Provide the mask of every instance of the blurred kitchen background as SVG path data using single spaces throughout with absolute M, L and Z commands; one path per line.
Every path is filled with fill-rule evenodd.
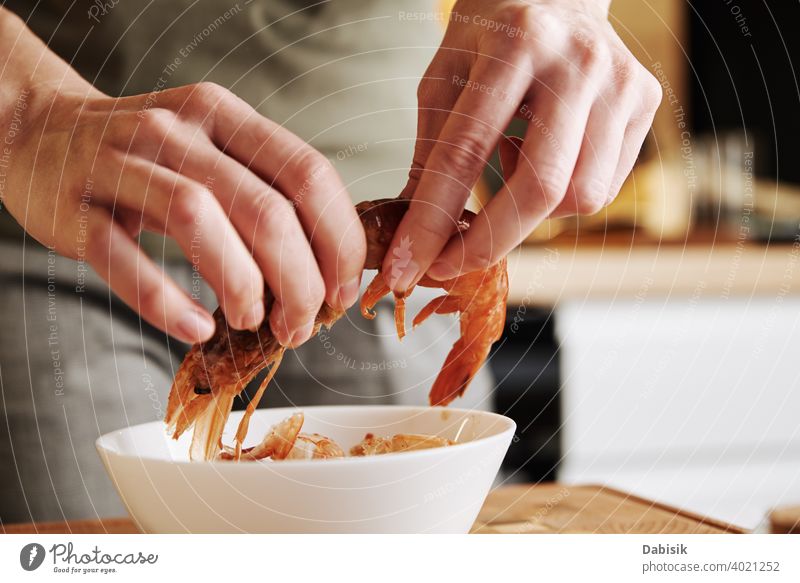
M 515 418 L 520 430 L 504 464 L 508 480 L 601 483 L 751 528 L 758 527 L 771 507 L 800 502 L 800 296 L 800 157 L 800 95 L 794 61 L 800 54 L 794 27 L 800 20 L 800 3 L 757 0 L 718 0 L 705 2 L 613 0 L 613 24 L 639 59 L 662 83 L 665 97 L 637 166 L 616 202 L 598 216 L 547 222 L 510 259 L 511 289 L 506 330 L 489 363 L 497 377 L 496 409 Z M 487 192 L 497 189 L 497 174 L 487 172 Z

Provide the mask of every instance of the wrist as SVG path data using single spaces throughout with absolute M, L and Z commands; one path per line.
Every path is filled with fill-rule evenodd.
M 29 110 L 39 109 L 50 104 L 60 94 L 92 95 L 103 96 L 95 88 L 59 57 L 28 28 L 22 19 L 9 10 L 0 7 L 0 131 L 7 127 L 15 109 L 19 110 L 20 101 L 25 101 Z

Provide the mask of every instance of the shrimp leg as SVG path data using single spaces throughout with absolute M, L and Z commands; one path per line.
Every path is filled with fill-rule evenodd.
M 361 314 L 368 319 L 374 319 L 376 314 L 373 309 L 379 300 L 391 292 L 380 272 L 379 272 L 371 282 L 365 292 L 360 303 Z M 401 341 L 406 334 L 405 323 L 405 295 L 411 294 L 412 288 L 403 295 L 395 294 L 395 307 L 394 311 L 395 323 L 398 337 Z
M 378 272 L 365 291 L 360 303 L 360 309 L 363 317 L 370 320 L 375 319 L 376 313 L 373 309 L 377 302 L 385 296 L 390 293 L 390 290 L 380 272 Z
M 459 298 L 445 295 L 436 298 L 429 302 L 417 315 L 413 321 L 413 327 L 415 328 L 426 320 L 430 316 L 435 313 L 438 314 L 450 314 L 460 311 Z
M 234 459 L 238 461 L 241 455 L 242 448 L 242 444 L 247 433 L 250 419 L 258 405 L 266 389 L 280 366 L 284 353 L 284 349 L 281 349 L 276 356 L 268 373 L 262 382 L 257 391 L 249 403 L 237 429 L 235 437 L 235 442 Z

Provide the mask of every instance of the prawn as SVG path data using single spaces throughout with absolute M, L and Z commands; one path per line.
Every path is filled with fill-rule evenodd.
M 214 314 L 216 328 L 213 338 L 191 347 L 176 374 L 169 396 L 165 421 L 175 440 L 194 426 L 190 456 L 192 460 L 211 460 L 221 455 L 236 459 L 254 454 L 242 449 L 250 419 L 280 363 L 286 349 L 274 338 L 267 318 L 255 332 L 230 329 L 219 307 Z M 505 258 L 493 266 L 440 282 L 424 276 L 417 285 L 443 289 L 446 293 L 432 301 L 412 320 L 415 328 L 432 314 L 460 314 L 460 337 L 453 346 L 432 387 L 429 398 L 431 405 L 446 405 L 463 394 L 487 357 L 492 345 L 502 334 L 508 289 L 507 267 Z M 390 291 L 379 270 L 395 232 L 410 203 L 408 199 L 381 199 L 359 203 L 356 208 L 366 233 L 367 245 L 366 269 L 377 269 L 378 273 L 361 299 L 360 308 L 365 317 L 374 319 L 374 305 Z M 235 398 L 257 374 L 266 369 L 270 369 L 247 407 L 237 429 L 233 448 L 223 448 L 221 437 Z M 328 330 L 345 313 L 323 304 L 315 319 L 314 334 L 324 327 Z M 395 295 L 395 325 L 400 339 L 405 335 L 405 298 L 412 290 Z M 466 210 L 455 225 L 458 233 L 468 229 L 474 214 Z M 265 295 L 266 314 L 270 312 L 275 297 L 268 291 Z
M 474 271 L 445 281 L 439 281 L 423 276 L 417 285 L 432 288 L 442 288 L 446 293 L 428 303 L 413 320 L 413 327 L 417 327 L 433 314 L 460 314 L 460 336 L 452 348 L 430 391 L 429 398 L 430 404 L 444 406 L 462 395 L 486 359 L 493 343 L 500 338 L 505 323 L 508 288 L 507 261 L 504 257 L 500 262 L 483 270 Z M 385 199 L 362 203 L 357 206 L 370 244 L 365 269 L 379 269 L 362 297 L 360 305 L 363 316 L 369 319 L 376 317 L 372 307 L 390 291 L 380 270 L 391 239 L 410 202 L 405 199 Z M 395 294 L 395 323 L 400 339 L 405 335 L 405 296 L 413 292 L 413 287 L 403 295 Z M 458 233 L 467 230 L 475 214 L 465 210 L 456 225 Z

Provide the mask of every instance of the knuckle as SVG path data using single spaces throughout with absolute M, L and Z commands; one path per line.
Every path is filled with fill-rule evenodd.
M 319 185 L 326 185 L 335 184 L 336 175 L 332 164 L 326 157 L 312 147 L 305 147 L 294 156 L 288 167 L 290 177 L 295 183 L 298 189 L 293 199 L 293 203 L 300 204 L 305 196 L 319 190 Z
M 506 6 L 498 11 L 498 20 L 507 23 L 512 27 L 516 26 L 525 29 L 537 21 L 537 12 L 532 5 L 524 3 L 514 3 Z
M 638 78 L 638 71 L 640 67 L 637 61 L 630 55 L 623 55 L 615 59 L 614 64 L 614 76 L 616 84 L 620 87 L 625 88 L 632 87 L 636 82 Z
M 263 280 L 253 267 L 250 271 L 251 277 L 244 277 L 238 276 L 227 279 L 224 284 L 225 305 L 230 308 L 234 306 L 252 306 L 257 299 L 263 296 Z
M 568 179 L 567 173 L 564 169 L 566 165 L 555 162 L 545 162 L 538 166 L 535 179 L 538 183 L 538 187 L 550 212 L 561 203 L 566 194 Z M 530 197 L 525 197 L 526 200 Z
M 498 29 L 499 35 L 507 38 L 512 41 L 524 40 L 527 35 L 523 34 L 511 35 L 502 33 L 503 31 L 512 30 L 517 30 L 526 33 L 548 18 L 546 11 L 538 10 L 532 5 L 525 3 L 512 3 L 500 8 L 497 12 L 497 20 L 509 26 L 505 27 L 502 31 Z
M 103 221 L 94 221 L 90 220 L 88 226 L 87 239 L 91 242 L 87 246 L 88 251 L 94 254 L 95 259 L 101 259 L 107 257 L 111 254 L 112 237 L 111 236 L 111 226 Z
M 285 198 L 274 191 L 268 191 L 259 193 L 247 198 L 243 210 L 244 215 L 254 222 L 256 240 L 262 239 L 267 233 L 275 238 L 287 230 L 297 218 L 292 206 Z
M 144 315 L 148 315 L 154 318 L 156 314 L 164 313 L 164 295 L 163 290 L 158 283 L 148 280 L 142 280 L 139 284 L 138 300 L 140 312 Z
M 643 100 L 645 109 L 650 113 L 652 113 L 656 111 L 660 105 L 663 98 L 663 90 L 661 85 L 655 77 L 647 71 L 643 78 Z
M 477 176 L 486 163 L 486 148 L 487 143 L 486 132 L 481 132 L 474 130 L 462 130 L 447 143 L 442 143 L 440 155 L 442 164 L 449 174 L 459 179 L 469 179 L 469 183 L 464 185 L 469 189 L 472 185 L 472 178 Z
M 191 100 L 197 105 L 206 110 L 221 106 L 231 95 L 229 90 L 213 82 L 205 81 L 191 86 Z
M 431 99 L 441 92 L 442 84 L 441 80 L 432 73 L 426 72 L 418 84 L 416 93 L 417 99 L 419 104 L 423 105 L 431 101 Z
M 154 108 L 141 112 L 138 118 L 138 122 L 141 134 L 144 138 L 163 140 L 168 135 L 176 120 L 176 116 L 170 110 Z
M 201 187 L 180 183 L 175 186 L 170 202 L 169 219 L 172 231 L 182 231 L 194 224 L 203 214 L 208 203 L 207 196 Z
M 536 45 L 529 40 L 533 38 L 540 38 L 544 30 L 552 30 L 549 25 L 559 26 L 559 22 L 553 22 L 548 13 L 525 3 L 512 3 L 497 9 L 494 26 L 485 28 L 482 37 L 488 45 L 500 50 L 503 62 L 514 63 L 523 61 L 529 56 Z
M 576 185 L 576 210 L 578 214 L 585 215 L 591 215 L 597 213 L 605 207 L 608 201 L 609 186 L 601 181 L 594 179 L 590 179 L 582 183 Z
M 573 49 L 575 56 L 575 62 L 579 70 L 585 74 L 595 74 L 606 70 L 609 64 L 610 56 L 609 51 L 605 43 L 598 39 L 594 35 L 587 33 L 573 34 Z

